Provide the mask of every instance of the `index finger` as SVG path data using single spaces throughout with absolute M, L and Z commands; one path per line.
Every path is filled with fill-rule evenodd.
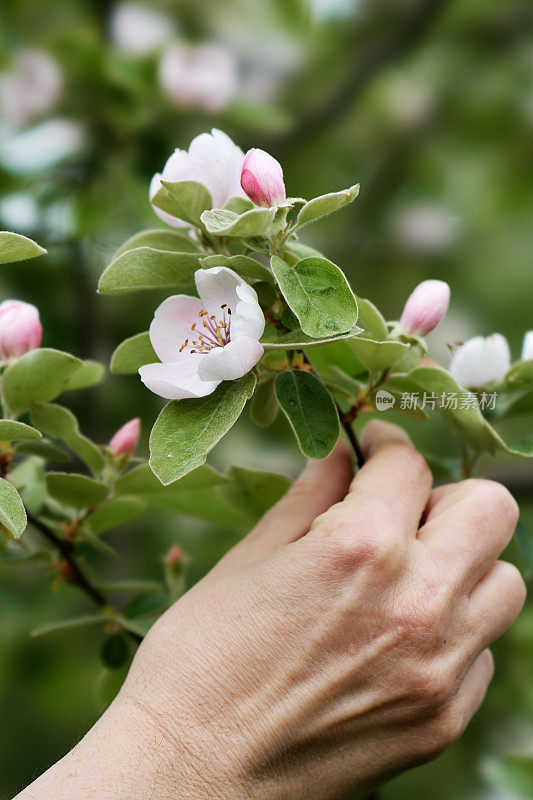
M 343 503 L 355 508 L 362 502 L 368 501 L 380 504 L 384 513 L 407 535 L 416 536 L 421 518 L 429 498 L 432 485 L 432 474 L 424 459 L 414 448 L 407 434 L 400 427 L 379 421 L 372 421 L 364 429 L 361 441 L 362 449 L 368 459 L 351 483 L 349 492 Z

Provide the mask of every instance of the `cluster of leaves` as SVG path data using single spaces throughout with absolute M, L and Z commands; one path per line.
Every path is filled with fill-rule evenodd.
M 116 457 L 108 447 L 95 443 L 80 431 L 77 419 L 69 408 L 55 402 L 60 395 L 93 387 L 104 379 L 104 366 L 94 361 L 83 361 L 66 352 L 43 347 L 2 363 L 0 375 L 3 417 L 0 421 L 0 564 L 9 565 L 41 562 L 56 581 L 67 580 L 86 592 L 98 607 L 97 613 L 53 623 L 34 632 L 38 634 L 81 625 L 102 624 L 107 634 L 101 650 L 104 663 L 112 669 L 122 665 L 130 656 L 125 634 L 138 641 L 153 621 L 183 590 L 182 564 L 164 563 L 160 582 L 132 579 L 104 585 L 91 575 L 86 563 L 92 549 L 112 558 L 117 554 L 104 538 L 112 530 L 141 516 L 149 508 L 166 508 L 215 523 L 222 518 L 227 526 L 241 532 L 250 528 L 287 490 L 291 482 L 284 476 L 232 467 L 223 475 L 205 464 L 191 470 L 184 480 L 166 487 L 157 479 L 144 459 L 125 455 Z M 0 232 L 1 262 L 23 260 L 46 252 L 31 240 L 13 233 Z M 108 600 L 108 593 L 128 593 L 129 601 L 119 609 Z
M 224 383 L 209 397 L 169 402 L 156 421 L 150 438 L 151 467 L 163 484 L 170 484 L 204 463 L 209 452 L 237 420 L 250 397 L 252 418 L 261 426 L 272 424 L 280 408 L 289 420 L 301 450 L 309 458 L 324 458 L 332 449 L 340 434 L 340 421 L 348 431 L 358 413 L 375 410 L 376 394 L 384 388 L 395 400 L 395 410 L 422 422 L 428 416 L 421 404 L 405 408 L 400 401 L 403 393 L 432 396 L 435 408 L 456 435 L 466 472 L 480 453 L 504 451 L 520 455 L 533 456 L 533 440 L 508 442 L 495 426 L 514 415 L 533 412 L 533 361 L 515 362 L 501 385 L 489 387 L 498 393 L 498 406 L 488 414 L 483 408 L 477 393 L 468 394 L 468 402 L 449 409 L 443 399 L 450 392 L 460 397 L 465 391 L 444 368 L 424 363 L 426 344 L 420 337 L 407 337 L 393 321 L 387 322 L 371 301 L 355 295 L 341 269 L 321 254 L 299 241 L 300 230 L 306 225 L 351 203 L 358 194 L 358 186 L 310 200 L 290 199 L 288 207 L 259 208 L 240 198 L 230 200 L 226 209 L 213 209 L 209 191 L 197 182 L 165 183 L 153 201 L 159 208 L 190 223 L 186 231 L 149 230 L 131 237 L 119 250 L 99 281 L 99 291 L 105 295 L 159 288 L 194 294 L 194 273 L 199 267 L 228 266 L 255 287 L 268 324 L 262 342 L 266 353 L 255 370 L 237 381 Z M 134 373 L 143 365 L 158 360 L 146 331 L 124 341 L 114 353 L 110 370 L 120 374 Z

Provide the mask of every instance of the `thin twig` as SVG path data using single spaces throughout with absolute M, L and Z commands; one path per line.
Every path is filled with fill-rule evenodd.
M 350 414 L 344 414 L 337 402 L 336 407 L 339 415 L 340 421 L 352 448 L 356 459 L 357 468 L 361 469 L 365 462 L 365 459 L 352 426 L 352 421 L 350 418 Z
M 114 607 L 106 597 L 91 581 L 78 562 L 73 552 L 72 545 L 69 541 L 61 538 L 41 520 L 34 516 L 31 512 L 27 511 L 28 522 L 44 536 L 54 547 L 58 551 L 69 566 L 72 573 L 72 582 L 77 586 L 101 609 Z M 143 637 L 139 634 L 128 630 L 127 633 L 138 643 L 142 642 Z

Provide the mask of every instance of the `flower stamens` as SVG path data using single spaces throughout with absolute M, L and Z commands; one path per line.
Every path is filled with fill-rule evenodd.
M 209 315 L 205 309 L 201 309 L 198 315 L 201 320 L 203 330 L 201 332 L 197 330 L 197 320 L 192 324 L 190 330 L 195 333 L 197 338 L 191 342 L 196 349 L 190 351 L 191 354 L 205 354 L 216 347 L 224 347 L 230 342 L 231 314 L 231 310 L 225 302 L 220 306 L 222 313 L 222 318 L 217 320 L 217 314 Z M 180 354 L 189 344 L 189 338 L 187 338 L 179 348 Z

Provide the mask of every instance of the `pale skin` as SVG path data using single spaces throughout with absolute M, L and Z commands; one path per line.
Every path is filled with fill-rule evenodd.
M 364 431 L 362 445 L 369 459 L 354 479 L 348 450 L 340 444 L 326 460 L 310 464 L 288 494 L 220 563 L 157 622 L 137 653 L 125 684 L 115 701 L 82 741 L 66 756 L 17 796 L 16 800 L 302 800 L 345 800 L 363 795 L 392 775 L 432 759 L 458 739 L 482 702 L 494 670 L 489 645 L 501 636 L 518 614 L 525 600 L 525 586 L 517 569 L 498 559 L 511 537 L 517 521 L 517 505 L 503 485 L 476 479 L 433 489 L 430 471 L 403 431 L 389 424 L 372 422 Z

